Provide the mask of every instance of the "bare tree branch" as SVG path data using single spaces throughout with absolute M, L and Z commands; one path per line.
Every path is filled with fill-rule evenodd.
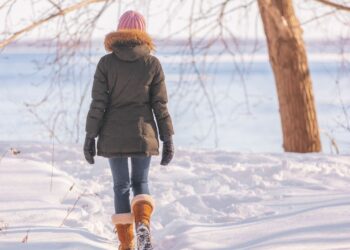
M 9 1 L 6 1 L 0 5 L 0 9 L 1 9 L 11 2 L 14 2 L 11 0 L 7 0 Z
M 316 1 L 324 4 L 335 8 L 340 10 L 349 11 L 350 11 L 350 6 L 346 6 L 341 4 L 335 3 L 331 1 L 325 0 L 314 0 Z
M 59 16 L 63 16 L 69 13 L 85 7 L 93 3 L 106 2 L 106 0 L 85 0 L 68 7 L 63 9 L 59 9 L 56 13 L 52 14 L 47 17 L 37 21 L 26 27 L 16 32 L 15 32 L 9 37 L 0 42 L 0 48 L 2 48 L 6 46 L 15 40 L 22 35 L 30 31 L 31 31 L 41 25 Z

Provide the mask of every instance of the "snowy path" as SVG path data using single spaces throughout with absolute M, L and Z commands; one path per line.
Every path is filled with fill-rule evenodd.
M 350 156 L 344 156 L 285 154 L 261 154 L 215 151 L 185 150 L 178 147 L 174 161 L 170 166 L 164 167 L 159 165 L 159 157 L 153 157 L 150 178 L 150 189 L 156 200 L 156 209 L 152 223 L 152 228 L 156 250 L 238 249 L 350 249 Z M 110 171 L 105 159 L 97 157 L 97 164 L 90 166 L 84 162 L 80 146 L 74 145 L 56 146 L 52 182 L 52 191 L 50 191 L 52 168 L 51 146 L 40 143 L 9 143 L 1 142 L 0 153 L 13 146 L 21 150 L 20 155 L 7 154 L 0 162 L 0 250 L 25 249 L 77 249 L 116 249 L 117 244 L 110 222 L 110 216 L 113 211 L 113 198 Z M 21 243 L 27 237 L 27 243 Z

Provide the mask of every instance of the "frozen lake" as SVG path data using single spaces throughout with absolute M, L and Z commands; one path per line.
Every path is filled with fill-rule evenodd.
M 163 64 L 166 75 L 169 99 L 169 108 L 172 115 L 175 128 L 175 142 L 177 147 L 196 148 L 219 148 L 237 151 L 268 152 L 282 152 L 282 138 L 274 79 L 266 55 L 261 51 L 253 56 L 248 54 L 237 58 L 234 64 L 232 56 L 227 54 L 217 57 L 214 53 L 196 58 L 196 66 L 201 73 L 200 80 L 193 67 L 191 56 L 187 53 L 181 53 L 175 49 L 167 50 L 159 47 L 157 55 Z M 25 140 L 46 142 L 50 140 L 48 128 L 53 128 L 54 120 L 59 120 L 54 131 L 61 142 L 81 142 L 84 131 L 86 113 L 90 102 L 91 83 L 95 64 L 103 53 L 100 49 L 93 54 L 91 63 L 87 64 L 86 55 L 77 56 L 73 61 L 61 65 L 64 69 L 59 76 L 52 74 L 58 67 L 47 65 L 43 69 L 38 69 L 55 55 L 37 51 L 11 49 L 0 54 L 0 95 L 1 101 L 0 140 L 12 141 Z M 311 53 L 309 59 L 324 152 L 331 152 L 329 136 L 334 138 L 341 153 L 350 153 L 350 132 L 342 128 L 341 124 L 345 125 L 346 119 L 341 102 L 349 108 L 350 102 L 350 94 L 349 73 L 345 74 L 341 69 L 341 61 L 336 54 L 327 52 L 327 54 Z M 30 112 L 26 104 L 38 104 L 45 95 L 49 97 L 36 109 L 37 113 Z M 87 96 L 84 100 L 79 115 L 78 110 L 81 95 L 87 88 Z M 80 127 L 73 125 L 78 119 Z

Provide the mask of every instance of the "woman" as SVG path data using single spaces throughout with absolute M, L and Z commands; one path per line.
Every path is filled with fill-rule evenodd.
M 174 132 L 171 118 L 167 108 L 168 97 L 162 67 L 158 59 L 149 53 L 154 50 L 153 41 L 146 32 L 146 25 L 144 17 L 136 11 L 128 11 L 120 17 L 117 31 L 108 34 L 105 39 L 104 44 L 107 51 L 111 52 L 100 59 L 95 73 L 92 91 L 92 102 L 87 116 L 86 127 L 86 137 L 84 145 L 84 152 L 86 160 L 92 165 L 96 154 L 95 143 L 95 138 L 98 137 L 97 146 L 97 155 L 107 157 L 111 168 L 114 183 L 115 213 L 111 217 L 120 242 L 119 250 L 134 249 L 134 229 L 133 225 L 135 222 L 138 249 L 152 249 L 150 234 L 150 218 L 153 211 L 155 202 L 150 194 L 148 186 L 148 174 L 152 155 L 159 155 L 159 144 L 158 133 L 163 145 L 161 165 L 167 165 L 173 157 L 174 149 L 172 138 Z M 131 181 L 129 176 L 128 163 L 128 157 L 131 157 Z M 129 196 L 131 187 L 134 195 L 130 204 Z

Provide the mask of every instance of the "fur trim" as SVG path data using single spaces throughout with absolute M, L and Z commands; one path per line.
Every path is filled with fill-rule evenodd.
M 118 214 L 113 214 L 111 217 L 112 222 L 114 225 L 119 224 L 132 224 L 134 220 L 134 217 L 132 213 L 122 213 Z
M 131 202 L 131 207 L 132 209 L 134 205 L 139 202 L 144 201 L 145 201 L 151 205 L 154 211 L 155 204 L 154 200 L 151 195 L 145 194 L 140 194 L 135 196 L 134 196 Z
M 155 46 L 152 39 L 146 32 L 140 30 L 134 29 L 130 29 L 132 30 L 120 30 L 113 32 L 110 33 L 106 35 L 104 42 L 105 49 L 110 52 L 113 52 L 112 45 L 116 43 L 121 44 L 146 44 L 150 50 L 150 51 L 154 51 L 155 50 Z

